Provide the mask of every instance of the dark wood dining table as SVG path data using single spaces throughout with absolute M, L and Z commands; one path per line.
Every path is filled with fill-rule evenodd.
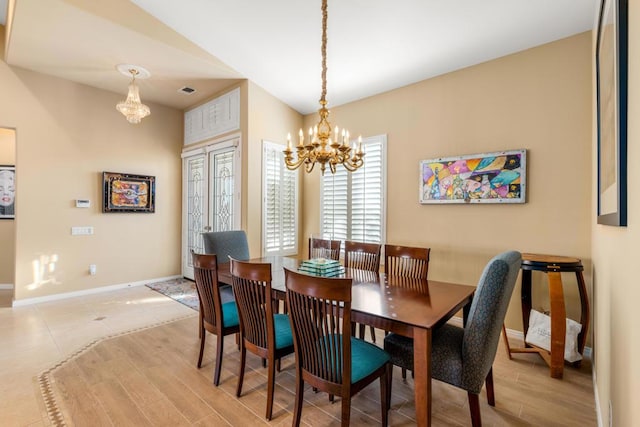
M 343 277 L 353 278 L 352 297 L 352 321 L 414 338 L 414 393 L 417 425 L 422 426 L 430 426 L 432 409 L 431 396 L 431 345 L 432 331 L 445 323 L 462 308 L 466 312 L 470 305 L 476 287 L 472 286 L 429 280 L 424 280 L 392 276 L 384 276 L 386 274 L 354 269 L 346 269 Z M 296 271 L 301 261 L 297 259 L 278 256 L 250 259 L 251 262 L 272 264 L 272 286 L 277 298 L 284 299 L 286 291 L 283 267 Z M 218 281 L 230 285 L 232 280 L 229 270 L 229 263 L 219 263 Z

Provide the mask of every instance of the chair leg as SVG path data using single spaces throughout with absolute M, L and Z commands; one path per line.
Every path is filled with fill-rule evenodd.
M 264 369 L 267 365 L 267 360 L 263 358 L 262 361 L 262 366 Z
M 298 369 L 296 375 L 296 391 L 294 409 L 294 413 L 292 427 L 299 427 L 301 419 L 301 414 L 302 406 L 304 398 L 304 390 L 302 377 L 301 373 Z
M 281 372 L 281 358 L 279 358 L 278 360 L 277 358 L 276 364 L 276 368 L 277 372 Z
M 372 326 L 370 326 L 370 330 L 372 342 L 375 343 L 376 343 L 376 341 L 375 328 Z
M 268 363 L 268 367 L 267 400 L 266 417 L 269 422 L 272 418 L 272 413 L 274 397 L 275 379 L 275 362 L 273 358 L 274 357 L 270 357 Z
M 468 392 L 468 399 L 470 408 L 470 412 L 472 421 L 472 427 L 481 427 L 481 417 L 479 401 L 479 395 L 474 393 Z
M 241 358 L 240 363 L 240 370 L 239 374 L 238 379 L 236 394 L 237 397 L 240 397 L 242 392 L 243 381 L 245 369 L 246 361 L 246 349 L 244 345 L 241 345 L 240 354 Z
M 203 323 L 202 308 L 200 308 L 199 313 L 199 338 L 202 338 L 203 330 Z
M 365 325 L 363 324 L 359 324 L 359 331 L 358 336 L 360 339 L 364 339 L 365 331 Z
M 401 371 L 403 380 L 406 380 L 406 375 L 407 371 L 405 367 L 401 368 Z
M 224 338 L 223 334 L 221 332 L 217 334 L 216 364 L 215 362 L 214 386 L 218 386 L 219 384 L 221 367 L 223 354 Z
M 199 356 L 197 366 L 199 369 L 201 366 L 203 357 L 204 345 L 205 347 L 206 332 L 204 329 L 203 325 L 201 323 L 200 328 L 200 340 L 201 342 Z
M 485 381 L 486 387 L 487 396 L 488 404 L 491 406 L 495 406 L 495 402 L 494 385 L 493 381 L 492 368 L 491 368 L 488 373 Z
M 505 326 L 503 322 L 502 328 L 502 332 L 503 338 L 505 345 L 505 347 L 509 360 L 512 360 L 510 346 Z
M 348 396 L 342 396 L 342 409 L 341 413 L 342 417 L 341 423 L 342 427 L 349 427 L 350 423 L 351 396 L 346 395 Z

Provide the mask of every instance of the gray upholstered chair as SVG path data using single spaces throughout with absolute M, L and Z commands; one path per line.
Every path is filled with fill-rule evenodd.
M 479 402 L 479 394 L 486 379 L 487 397 L 490 405 L 495 406 L 493 386 L 492 366 L 496 352 L 503 322 L 521 264 L 521 253 L 514 251 L 508 251 L 496 256 L 488 262 L 479 281 L 466 321 L 464 328 L 446 324 L 432 333 L 432 377 L 463 389 L 467 390 L 473 426 L 481 426 L 481 420 Z M 413 340 L 394 334 L 389 334 L 384 341 L 384 348 L 390 354 L 392 363 L 398 366 L 413 370 Z
M 247 237 L 244 230 L 231 230 L 233 231 L 210 232 L 202 233 L 204 244 L 205 253 L 210 254 L 216 254 L 219 263 L 225 263 L 229 262 L 229 256 L 237 260 L 245 261 L 250 258 Z

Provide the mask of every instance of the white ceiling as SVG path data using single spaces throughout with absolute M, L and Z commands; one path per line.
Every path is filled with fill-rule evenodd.
M 114 69 L 119 62 L 142 65 L 151 72 L 151 79 L 140 82 L 142 98 L 181 108 L 187 107 L 243 78 L 248 78 L 300 112 L 308 113 L 317 109 L 321 86 L 320 42 L 321 30 L 320 0 L 191 0 L 169 1 L 147 0 L 46 0 L 17 0 L 11 30 L 10 46 L 6 56 L 10 64 L 122 93 L 126 91 L 126 79 Z M 328 100 L 330 106 L 335 106 L 592 29 L 599 0 L 328 0 Z M 188 97 L 175 92 L 184 84 L 195 87 L 199 92 Z

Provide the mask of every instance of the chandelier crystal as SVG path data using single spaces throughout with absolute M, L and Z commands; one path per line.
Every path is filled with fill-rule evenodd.
M 127 99 L 121 102 L 116 105 L 116 109 L 124 115 L 129 123 L 135 124 L 140 123 L 141 119 L 149 115 L 150 113 L 150 108 L 146 105 L 141 103 L 138 86 L 136 84 L 135 79 L 139 72 L 136 68 L 131 68 L 127 71 L 132 75 L 132 80 L 128 88 Z
M 318 111 L 320 119 L 317 125 L 309 130 L 308 140 L 306 142 L 302 128 L 299 132 L 299 143 L 295 146 L 296 153 L 294 157 L 290 133 L 287 138 L 287 148 L 283 151 L 285 156 L 285 164 L 289 170 L 294 170 L 304 164 L 306 172 L 311 173 L 316 163 L 320 163 L 320 168 L 323 176 L 328 164 L 331 173 L 335 173 L 337 165 L 342 164 L 348 171 L 353 172 L 362 166 L 364 154 L 362 147 L 362 140 L 359 136 L 357 148 L 351 145 L 349 131 L 343 129 L 341 133 L 336 125 L 332 136 L 331 124 L 328 119 L 330 111 L 326 108 L 326 74 L 327 70 L 326 61 L 327 29 L 327 0 L 322 0 L 322 43 L 321 47 L 322 61 L 322 90 L 319 102 L 321 107 Z

